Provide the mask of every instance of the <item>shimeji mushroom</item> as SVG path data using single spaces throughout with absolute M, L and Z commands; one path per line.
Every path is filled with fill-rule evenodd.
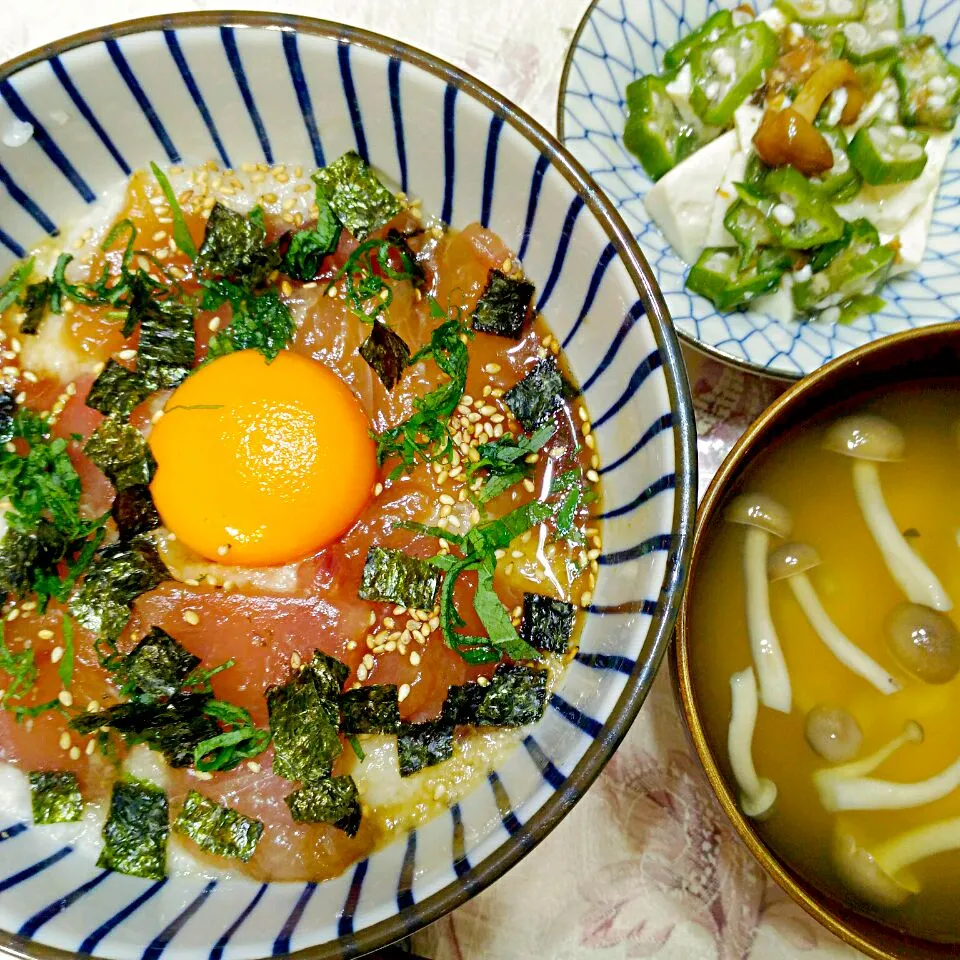
M 885 626 L 889 646 L 895 658 L 904 669 L 922 681 L 932 684 L 942 684 L 951 681 L 960 671 L 960 634 L 951 619 L 944 614 L 924 605 L 911 603 L 902 603 L 893 609 L 886 619 Z
M 903 434 L 895 425 L 877 416 L 861 414 L 840 420 L 829 429 L 824 443 L 827 449 L 854 459 L 853 472 L 854 488 L 863 516 L 892 576 L 909 599 L 942 611 L 951 610 L 952 602 L 936 576 L 903 537 L 887 507 L 880 484 L 876 463 L 901 459 L 905 444 Z
M 771 582 L 786 579 L 796 599 L 813 629 L 836 658 L 846 667 L 863 678 L 884 694 L 891 694 L 902 688 L 891 674 L 843 634 L 831 619 L 822 605 L 806 573 L 810 569 L 821 564 L 821 557 L 811 545 L 800 543 L 789 543 L 774 551 L 768 558 L 768 574 Z
M 739 799 L 740 807 L 746 815 L 755 818 L 761 817 L 771 809 L 777 797 L 777 787 L 770 779 L 758 777 L 752 757 L 752 743 L 758 711 L 757 683 L 753 668 L 749 667 L 730 677 L 732 704 L 731 716 L 728 732 L 728 753 L 735 780 L 740 790 Z
M 960 848 L 960 817 L 938 821 L 912 829 L 880 844 L 870 850 L 859 845 L 853 835 L 845 831 L 838 831 L 834 838 L 833 857 L 834 865 L 839 877 L 849 889 L 865 902 L 882 907 L 894 907 L 902 904 L 912 895 L 919 892 L 919 886 L 910 878 L 901 874 L 913 864 L 935 855 Z
M 840 763 L 851 760 L 859 751 L 863 737 L 861 729 L 855 718 L 846 710 L 841 707 L 819 704 L 808 712 L 805 722 L 805 737 L 811 748 L 820 756 L 832 763 Z
M 732 501 L 726 511 L 726 520 L 747 526 L 744 542 L 744 563 L 747 629 L 762 703 L 769 708 L 789 714 L 792 704 L 792 690 L 788 670 L 770 613 L 766 563 L 771 535 L 783 538 L 788 535 L 792 526 L 792 518 L 786 509 L 771 498 L 761 494 L 743 494 Z
M 867 776 L 905 742 L 920 743 L 923 738 L 922 728 L 913 721 L 908 721 L 902 734 L 869 757 L 840 766 L 822 769 L 814 773 L 814 781 L 824 808 L 830 812 L 858 810 L 903 809 L 924 805 L 942 798 L 960 787 L 960 758 L 926 780 L 906 783 L 872 778 Z

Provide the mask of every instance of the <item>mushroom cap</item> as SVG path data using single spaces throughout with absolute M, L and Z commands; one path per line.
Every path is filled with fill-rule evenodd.
M 894 461 L 902 458 L 905 446 L 905 439 L 901 430 L 888 420 L 872 414 L 857 414 L 837 421 L 828 429 L 824 442 L 824 447 L 833 452 L 859 459 L 874 461 Z
M 896 606 L 887 617 L 884 625 L 889 648 L 900 666 L 918 679 L 931 684 L 949 683 L 960 671 L 960 632 L 950 618 L 943 613 L 925 605 L 904 602 Z
M 861 900 L 872 905 L 890 908 L 903 904 L 911 895 L 912 891 L 898 882 L 883 869 L 871 853 L 859 845 L 851 834 L 839 830 L 834 837 L 832 855 L 836 873 L 845 886 Z
M 853 759 L 859 751 L 863 738 L 862 730 L 854 717 L 845 708 L 824 704 L 819 704 L 808 712 L 805 722 L 805 737 L 812 750 L 830 763 L 842 763 Z
M 792 516 L 786 508 L 769 496 L 759 493 L 745 493 L 736 497 L 726 506 L 725 517 L 728 521 L 756 527 L 782 538 L 788 536 L 792 528 Z
M 801 574 L 821 564 L 822 560 L 815 548 L 808 544 L 800 542 L 789 542 L 779 547 L 770 554 L 767 561 L 768 578 L 772 581 L 788 578 L 795 575 Z

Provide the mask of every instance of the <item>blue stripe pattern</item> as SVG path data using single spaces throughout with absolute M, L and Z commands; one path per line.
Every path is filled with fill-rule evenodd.
M 355 139 L 357 152 L 365 161 L 369 162 L 369 157 L 362 116 L 356 91 L 350 59 L 351 55 L 349 45 L 341 42 L 338 46 L 338 59 L 344 96 L 347 104 Z
M 19 822 L 0 830 L 0 843 L 14 838 L 25 832 L 28 828 L 26 824 Z
M 616 249 L 613 243 L 608 243 L 602 252 L 594 269 L 583 304 L 577 318 L 563 341 L 562 345 L 565 350 L 576 335 L 592 307 L 601 283 L 609 265 L 616 258 Z
M 181 156 L 150 100 L 126 59 L 116 39 L 105 40 L 106 48 L 118 71 L 154 132 L 168 158 L 171 163 L 180 163 Z
M 556 790 L 560 789 L 566 778 L 549 759 L 544 753 L 538 742 L 529 734 L 524 738 L 523 743 L 531 758 L 545 780 Z
M 232 165 L 215 122 L 199 87 L 182 51 L 176 32 L 168 29 L 164 31 L 165 40 L 171 55 L 202 119 L 209 133 L 223 164 L 228 168 Z
M 99 943 L 117 927 L 149 901 L 165 886 L 168 880 L 164 879 L 154 883 L 133 900 L 99 926 L 84 939 L 76 951 L 80 954 L 92 954 Z
M 4 166 L 0 163 L 0 185 L 5 187 L 11 198 L 51 236 L 56 236 L 59 232 L 55 223 L 44 211 L 12 178 Z
M 96 195 L 67 157 L 37 117 L 29 108 L 13 87 L 9 80 L 2 80 L 0 84 L 0 94 L 19 121 L 30 124 L 33 128 L 32 138 L 61 173 L 87 203 L 91 203 L 96 199 Z
M 402 911 L 414 905 L 413 884 L 415 875 L 416 863 L 417 833 L 414 829 L 408 836 L 406 848 L 400 874 L 396 899 L 398 910 Z
M 297 34 L 292 31 L 284 31 L 282 35 L 283 48 L 304 124 L 310 138 L 315 163 L 319 168 L 326 165 L 324 153 L 314 113 L 310 91 L 304 74 L 298 46 Z
M 625 453 L 612 462 L 601 466 L 598 472 L 601 476 L 613 471 L 632 460 L 634 456 L 656 436 L 673 428 L 673 418 L 671 412 L 658 417 L 631 448 Z
M 32 939 L 40 928 L 98 886 L 110 875 L 112 871 L 104 870 L 69 893 L 52 902 L 25 921 L 17 932 L 19 936 Z
M 583 384 L 581 389 L 585 392 L 591 388 L 597 380 L 602 377 L 616 357 L 622 345 L 639 318 L 645 316 L 645 308 L 641 300 L 637 300 L 628 311 L 603 357 L 595 369 Z
M 221 38 L 226 55 L 242 98 L 251 119 L 265 159 L 267 163 L 274 164 L 273 153 L 269 139 L 249 84 L 236 41 L 235 30 L 231 27 L 224 26 L 220 28 Z
M 518 251 L 518 259 L 522 261 L 526 253 L 532 232 L 538 208 L 540 194 L 544 178 L 549 165 L 549 158 L 545 155 L 541 154 L 537 159 L 534 167 L 529 196 L 524 229 Z
M 566 257 L 574 227 L 578 217 L 585 205 L 582 197 L 577 195 L 570 204 L 557 244 L 552 269 L 543 288 L 536 306 L 536 312 L 542 312 L 550 298 L 561 273 Z
M 574 658 L 579 663 L 592 669 L 609 670 L 622 673 L 628 675 L 632 673 L 636 665 L 634 660 L 625 656 L 596 653 L 584 653 L 578 651 Z
M 598 737 L 603 725 L 558 695 L 553 693 L 550 698 L 550 706 L 566 720 L 593 738 Z
M 142 960 L 157 960 L 180 931 L 199 910 L 209 897 L 217 885 L 217 881 L 211 880 L 191 903 L 184 908 L 146 947 L 142 955 Z
M 49 62 L 52 69 L 60 84 L 84 119 L 96 134 L 119 167 L 126 176 L 131 175 L 131 168 L 111 138 L 97 118 L 69 75 L 60 57 L 54 55 Z
M 660 493 L 674 490 L 676 486 L 676 479 L 675 474 L 668 474 L 662 476 L 648 486 L 631 501 L 619 507 L 608 510 L 600 515 L 600 519 L 609 520 L 631 513 Z
M 26 250 L 17 241 L 0 228 L 0 243 L 13 253 L 16 258 L 21 259 L 26 256 Z
M 401 99 L 400 94 L 400 81 L 401 61 L 396 57 L 391 57 L 388 66 L 388 82 L 396 146 L 400 176 L 401 188 L 405 193 L 408 189 L 408 176 Z
M 495 797 L 502 822 L 508 833 L 512 835 L 518 832 L 522 825 L 513 810 L 509 796 L 497 772 L 493 769 L 488 775 L 488 780 Z
M 291 940 L 296 928 L 299 923 L 308 904 L 312 898 L 317 888 L 317 883 L 309 882 L 304 885 L 304 889 L 276 939 L 274 943 L 273 951 L 275 955 L 289 953 Z
M 211 951 L 209 960 L 221 960 L 225 949 L 236 932 L 254 910 L 269 888 L 269 884 L 264 882 L 251 900 L 244 908 L 233 923 L 227 928 L 214 945 Z
M 487 229 L 490 225 L 490 221 L 496 173 L 499 140 L 504 121 L 502 116 L 494 115 L 491 120 L 488 135 L 483 176 L 483 188 L 480 221 L 481 225 Z
M 441 218 L 444 223 L 451 223 L 453 218 L 453 207 L 455 176 L 455 132 L 456 114 L 455 107 L 458 88 L 449 83 L 445 89 L 444 102 L 444 127 L 443 131 L 444 143 L 444 194 Z
M 594 420 L 594 431 L 614 417 L 631 399 L 650 374 L 662 365 L 662 358 L 658 349 L 654 349 L 638 366 L 632 375 L 625 390 L 614 404 L 603 414 Z
M 587 608 L 589 613 L 601 616 L 612 614 L 640 614 L 652 617 L 656 611 L 657 601 L 646 599 L 630 601 L 612 605 L 592 604 Z
M 453 866 L 458 878 L 464 879 L 472 868 L 465 851 L 464 828 L 462 813 L 459 803 L 454 803 L 450 808 L 450 813 L 453 824 Z
M 351 882 L 347 898 L 338 922 L 338 935 L 342 937 L 352 935 L 354 928 L 354 917 L 359 901 L 363 884 L 370 862 L 365 858 L 357 864 Z
M 602 555 L 597 559 L 600 565 L 612 566 L 638 559 L 652 552 L 670 550 L 673 544 L 673 536 L 669 534 L 660 534 L 649 538 L 630 548 Z
M 1 893 L 31 879 L 38 874 L 48 869 L 58 863 L 73 852 L 73 848 L 67 846 L 15 873 L 0 881 L 0 893 Z

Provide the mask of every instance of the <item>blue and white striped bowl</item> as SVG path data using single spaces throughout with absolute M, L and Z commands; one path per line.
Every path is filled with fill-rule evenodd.
M 718 313 L 709 301 L 684 289 L 687 268 L 648 216 L 642 200 L 652 183 L 622 142 L 625 88 L 634 78 L 661 70 L 663 52 L 721 7 L 735 7 L 735 0 L 594 0 L 579 25 L 565 64 L 558 105 L 558 130 L 565 146 L 599 184 L 635 236 L 656 277 L 679 333 L 699 348 L 723 360 L 754 371 L 791 379 L 811 373 L 823 364 L 860 345 L 894 332 L 960 318 L 960 151 L 954 145 L 944 170 L 925 257 L 920 268 L 886 285 L 882 293 L 888 304 L 879 312 L 848 324 L 782 322 L 759 311 Z M 932 34 L 954 63 L 960 63 L 956 46 L 960 32 L 960 4 L 951 0 L 902 0 L 907 32 Z M 753 0 L 760 10 L 770 5 L 770 0 Z
M 282 161 L 310 166 L 354 148 L 455 227 L 477 220 L 492 227 L 519 255 L 583 388 L 595 427 L 605 484 L 605 556 L 578 654 L 542 721 L 476 790 L 446 813 L 325 884 L 258 884 L 230 879 L 213 882 L 175 877 L 156 884 L 101 871 L 86 854 L 0 812 L 0 932 L 0 947 L 28 957 L 71 951 L 112 958 L 260 958 L 309 949 L 311 958 L 354 956 L 408 934 L 491 883 L 542 839 L 584 792 L 625 733 L 645 697 L 669 639 L 684 578 L 696 487 L 693 418 L 677 342 L 655 282 L 621 220 L 580 168 L 546 132 L 490 90 L 455 69 L 403 45 L 342 26 L 290 17 L 249 14 L 205 14 L 147 20 L 85 34 L 36 51 L 0 68 L 0 273 L 35 242 L 82 216 L 88 205 L 151 159 L 173 163 Z M 23 128 L 31 123 L 34 135 L 20 147 L 4 132 Z

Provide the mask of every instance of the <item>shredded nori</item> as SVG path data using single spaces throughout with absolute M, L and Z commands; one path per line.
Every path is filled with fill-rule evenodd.
M 484 697 L 477 710 L 476 725 L 485 726 L 514 727 L 525 725 L 539 720 L 545 710 L 548 674 L 546 670 L 521 664 L 500 663 L 488 685 L 484 689 Z
M 206 225 L 205 236 L 198 255 L 198 264 L 208 275 L 231 278 L 240 282 L 250 291 L 265 283 L 271 272 L 280 266 L 281 256 L 276 244 L 266 245 L 266 231 L 261 211 L 255 210 L 248 217 L 217 202 L 212 209 Z
M 410 556 L 399 550 L 371 547 L 367 555 L 358 592 L 362 599 L 395 603 L 410 609 L 431 610 L 434 606 L 440 581 L 440 572 L 427 561 Z
M 51 296 L 54 290 L 54 285 L 48 278 L 27 287 L 21 301 L 21 307 L 25 311 L 25 315 L 21 323 L 20 332 L 26 335 L 36 335 L 47 312 Z
M 119 491 L 138 485 L 149 485 L 156 470 L 156 462 L 142 433 L 129 423 L 114 417 L 106 417 L 90 436 L 84 447 L 84 451 L 91 460 L 110 480 Z
M 573 633 L 577 610 L 575 605 L 544 595 L 533 593 L 525 593 L 523 600 L 523 617 L 521 629 L 521 635 L 526 642 L 537 649 L 558 654 L 562 654 L 566 652 Z
M 387 390 L 391 390 L 399 382 L 410 359 L 410 350 L 405 341 L 382 321 L 378 320 L 373 323 L 373 327 L 369 336 L 360 346 L 359 353 L 377 375 Z
M 393 684 L 374 684 L 343 692 L 339 699 L 341 717 L 340 730 L 348 734 L 388 734 L 397 732 L 401 725 L 398 698 L 398 687 Z
M 355 238 L 362 241 L 372 232 L 385 224 L 401 211 L 401 203 L 383 184 L 367 163 L 355 151 L 350 151 L 314 174 L 313 179 L 328 202 L 337 218 Z
M 125 658 L 119 668 L 118 672 L 123 681 L 124 693 L 128 695 L 135 694 L 140 698 L 156 699 L 173 696 L 181 689 L 183 682 L 201 662 L 200 658 L 189 652 L 175 639 L 159 627 L 154 626 Z
M 173 830 L 191 839 L 203 850 L 217 856 L 248 862 L 254 854 L 264 831 L 263 822 L 245 816 L 206 797 L 191 789 L 180 812 L 173 824 Z
M 508 277 L 499 270 L 494 269 L 489 272 L 487 285 L 471 316 L 473 329 L 480 332 L 497 335 L 519 341 L 531 309 L 531 302 L 535 288 L 533 284 L 526 280 Z
M 130 370 L 111 358 L 91 386 L 86 402 L 88 406 L 106 415 L 124 419 L 153 392 L 151 388 L 140 375 Z
M 337 718 L 337 702 L 350 671 L 347 666 L 335 658 L 326 654 L 319 650 L 315 650 L 311 660 L 302 667 L 301 674 L 302 679 L 312 682 L 319 695 L 329 706 L 331 717 Z
M 125 488 L 117 493 L 111 508 L 111 514 L 117 526 L 120 539 L 126 541 L 160 527 L 161 520 L 155 506 L 149 486 L 137 484 Z
M 404 777 L 409 776 L 424 768 L 438 764 L 453 756 L 454 725 L 442 717 L 440 719 L 417 724 L 403 724 L 399 733 L 397 743 L 400 775 Z
M 136 319 L 140 325 L 140 337 L 138 347 L 137 372 L 152 390 L 176 387 L 184 380 L 194 365 L 195 359 L 194 309 L 188 304 L 169 300 L 159 302 L 148 299 L 136 313 Z M 135 314 L 132 306 L 129 314 Z
M 30 772 L 29 779 L 31 794 L 33 821 L 37 825 L 79 821 L 83 814 L 83 801 L 76 774 L 72 772 L 58 771 Z
M 361 821 L 361 810 L 356 785 L 350 776 L 326 777 L 297 790 L 285 797 L 293 820 L 299 823 L 330 823 L 352 837 L 356 835 Z
M 130 778 L 114 784 L 108 820 L 103 827 L 104 845 L 98 861 L 98 867 L 157 881 L 165 877 L 168 833 L 168 801 L 164 791 L 151 783 Z
M 17 405 L 14 392 L 7 390 L 0 390 L 0 443 L 6 443 L 12 439 L 15 433 L 14 418 L 17 412 Z
M 103 548 L 92 562 L 85 578 L 70 601 L 70 612 L 81 626 L 96 633 L 107 641 L 114 641 L 122 631 L 130 617 L 130 606 L 138 596 L 153 589 L 169 578 L 169 573 L 152 542 L 145 538 L 136 538 L 128 542 L 118 542 Z
M 505 394 L 504 401 L 513 414 L 527 432 L 532 432 L 548 420 L 559 406 L 564 388 L 564 382 L 554 358 L 550 356 L 541 360 L 529 371 L 525 377 Z
M 486 688 L 473 681 L 460 685 L 450 685 L 442 710 L 441 717 L 453 725 L 476 725 L 478 712 L 484 697 Z
M 38 565 L 39 543 L 36 530 L 23 530 L 10 526 L 4 533 L 0 541 L 0 594 L 14 594 L 22 597 L 32 584 L 32 571 Z

